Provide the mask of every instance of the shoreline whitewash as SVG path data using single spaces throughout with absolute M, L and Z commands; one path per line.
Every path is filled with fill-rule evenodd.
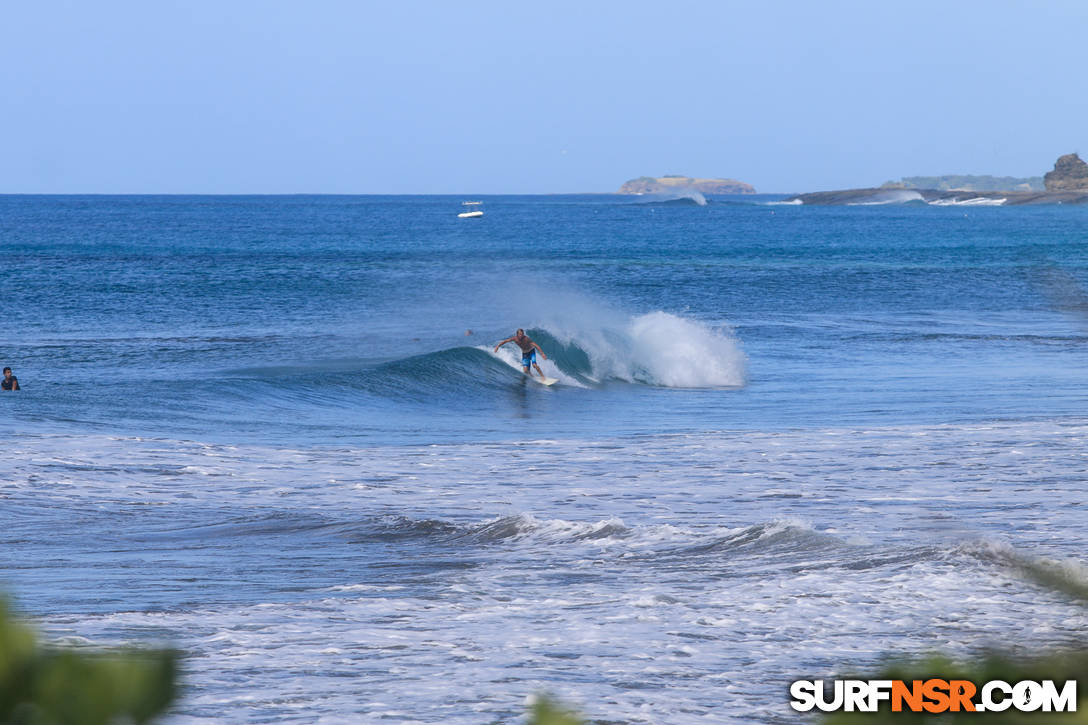
M 972 651 L 1015 634 L 1018 647 L 1072 640 L 1088 622 L 1085 610 L 1018 577 L 1023 557 L 1067 563 L 1074 578 L 1080 490 L 1088 422 L 1070 421 L 695 435 L 368 448 L 277 448 L 102 436 L 16 436 L 4 464 L 6 510 L 7 547 L 35 566 L 3 573 L 33 595 L 20 601 L 54 642 L 80 637 L 99 644 L 169 643 L 186 651 L 187 694 L 170 722 L 196 723 L 228 713 L 296 718 L 398 712 L 421 721 L 469 722 L 515 713 L 524 694 L 548 688 L 590 710 L 605 701 L 613 716 L 645 721 L 695 722 L 713 712 L 732 722 L 725 702 L 738 703 L 735 682 L 781 683 L 742 690 L 740 701 L 774 721 L 786 708 L 782 693 L 798 672 L 833 676 L 844 664 L 863 667 L 883 652 Z M 40 517 L 78 511 L 79 528 L 34 542 Z M 293 715 L 284 691 L 307 712 Z

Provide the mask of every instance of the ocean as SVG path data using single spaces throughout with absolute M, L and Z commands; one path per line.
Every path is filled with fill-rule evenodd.
M 1088 208 L 934 206 L 918 203 L 839 207 L 792 205 L 775 196 L 648 199 L 610 195 L 483 196 L 482 219 L 458 219 L 462 197 L 437 196 L 0 196 L 1 364 L 13 367 L 23 390 L 0 395 L 0 589 L 48 642 L 73 646 L 173 646 L 183 653 L 182 691 L 165 722 L 508 723 L 523 719 L 528 698 L 548 692 L 598 723 L 796 723 L 787 692 L 790 681 L 872 671 L 890 656 L 1056 647 L 1083 640 L 1088 608 L 1023 577 L 1024 561 L 1053 561 L 1071 580 L 1084 581 L 1088 415 Z M 512 346 L 492 348 L 520 326 L 542 347 L 553 388 L 525 379 Z

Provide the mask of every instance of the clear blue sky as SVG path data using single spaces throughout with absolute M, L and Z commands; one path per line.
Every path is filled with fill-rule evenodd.
M 1026 176 L 1047 172 L 1059 154 L 1088 149 L 1088 1 L 848 2 L 592 2 L 409 2 L 230 0 L 55 2 L 6 2 L 0 50 L 3 108 L 0 118 L 0 193 L 525 193 L 613 191 L 627 178 L 670 173 L 738 178 L 770 193 L 872 185 L 905 175 L 972 173 Z

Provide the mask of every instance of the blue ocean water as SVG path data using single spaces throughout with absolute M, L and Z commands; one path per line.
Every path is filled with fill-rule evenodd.
M 85 644 L 168 643 L 186 652 L 184 692 L 169 721 L 509 722 L 533 693 L 553 691 L 597 719 L 628 722 L 792 722 L 785 682 L 869 666 L 883 654 L 1061 643 L 1083 631 L 1086 610 L 1021 578 L 1024 558 L 1057 560 L 1069 576 L 1082 576 L 1088 322 L 1088 209 L 1072 207 L 794 206 L 773 197 L 715 197 L 707 203 L 601 195 L 484 197 L 483 219 L 458 220 L 459 197 L 0 196 L 0 249 L 4 257 L 2 363 L 13 367 L 24 390 L 0 396 L 0 429 L 9 445 L 0 466 L 0 584 L 54 641 Z M 561 383 L 548 389 L 522 377 L 512 347 L 491 351 L 523 326 L 549 356 L 543 367 Z

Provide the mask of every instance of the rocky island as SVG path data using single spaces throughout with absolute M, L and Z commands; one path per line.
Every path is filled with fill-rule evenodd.
M 1088 191 L 1088 164 L 1079 158 L 1078 154 L 1074 153 L 1061 156 L 1056 162 L 1053 170 L 1044 175 L 1044 182 L 1046 190 L 1052 192 L 1081 191 Z
M 657 194 L 693 190 L 705 194 L 756 194 L 755 188 L 746 183 L 732 179 L 710 178 L 696 178 L 677 175 L 668 175 L 661 177 L 649 177 L 645 176 L 625 182 L 620 188 L 618 194 Z
M 1088 204 L 1088 166 L 1076 153 L 1064 155 L 1058 159 L 1053 170 L 1044 176 L 1045 190 L 970 190 L 960 189 L 914 188 L 898 183 L 876 188 L 853 189 L 799 194 L 786 201 L 816 205 L 856 205 L 922 202 L 934 205 L 983 206 L 1041 204 Z

